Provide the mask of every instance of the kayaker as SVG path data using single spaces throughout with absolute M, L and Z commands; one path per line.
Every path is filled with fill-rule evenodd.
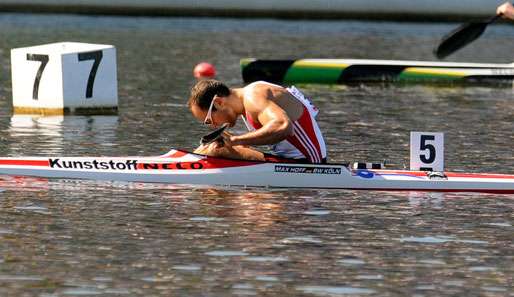
M 499 15 L 503 15 L 501 16 L 506 19 L 514 20 L 514 6 L 509 2 L 505 2 L 505 3 L 497 7 L 497 14 Z
M 242 88 L 230 88 L 218 80 L 201 80 L 191 90 L 191 94 L 188 104 L 193 116 L 205 124 L 216 128 L 226 122 L 232 127 L 236 124 L 238 118 L 242 119 L 249 132 L 241 135 L 234 135 L 224 134 L 224 145 L 214 144 L 200 149 L 203 153 L 227 157 L 226 148 L 232 148 L 236 150 L 241 147 L 257 145 L 271 145 L 271 150 L 273 154 L 280 157 L 296 159 L 301 162 L 316 163 L 326 163 L 326 151 L 324 139 L 315 118 L 319 110 L 295 87 L 286 88 L 263 81 L 254 82 Z

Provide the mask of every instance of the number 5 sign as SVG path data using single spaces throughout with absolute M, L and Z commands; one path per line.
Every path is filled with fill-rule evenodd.
M 103 113 L 107 111 L 116 112 L 118 103 L 116 63 L 116 52 L 114 46 L 69 42 L 63 42 L 16 49 L 11 50 L 13 104 L 15 113 L 33 113 L 54 114 L 79 113 Z
M 411 132 L 410 139 L 410 169 L 413 170 L 436 171 L 444 172 L 444 133 L 422 132 Z

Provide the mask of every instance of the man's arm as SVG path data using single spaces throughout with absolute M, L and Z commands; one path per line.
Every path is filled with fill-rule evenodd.
M 205 145 L 200 145 L 193 153 L 200 154 L 215 157 L 220 157 L 232 159 L 248 160 L 261 161 L 266 161 L 263 153 L 253 149 L 241 146 L 229 146 L 221 145 L 216 142 Z
M 268 99 L 271 95 L 269 89 L 262 88 L 260 89 L 254 90 L 246 95 L 247 104 L 245 106 L 247 112 L 257 114 L 257 120 L 262 124 L 261 128 L 251 132 L 242 135 L 232 136 L 227 140 L 233 145 L 258 145 L 275 144 L 285 139 L 289 136 L 293 134 L 293 126 L 291 121 L 287 114 L 282 108 L 272 101 Z
M 269 107 L 260 114 L 258 118 L 260 123 L 265 123 L 260 129 L 240 135 L 230 137 L 230 141 L 232 145 L 258 145 L 275 144 L 285 139 L 293 133 L 293 127 L 290 120 L 282 109 L 278 106 L 276 107 L 281 110 L 275 110 L 275 108 Z

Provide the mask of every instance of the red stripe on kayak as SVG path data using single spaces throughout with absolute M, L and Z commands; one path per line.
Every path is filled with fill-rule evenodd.
M 49 161 L 47 160 L 16 160 L 4 159 L 0 159 L 0 165 L 6 165 L 25 166 L 41 166 L 48 167 L 49 165 Z
M 372 191 L 378 191 L 401 192 L 430 192 L 453 193 L 476 193 L 497 194 L 514 194 L 514 190 L 479 189 L 429 189 L 431 188 L 423 189 L 418 189 L 388 188 L 345 188 L 343 189 L 363 191 L 361 190 Z
M 220 169 L 234 167 L 239 167 L 255 165 L 265 163 L 254 162 L 250 161 L 234 160 L 211 158 L 207 157 L 207 158 L 196 161 L 179 162 L 161 163 L 138 163 L 136 168 L 143 170 L 189 170 L 212 169 Z
M 449 177 L 458 177 L 477 178 L 487 178 L 506 179 L 514 179 L 514 175 L 499 174 L 479 173 L 447 173 L 445 174 Z
M 165 156 L 167 158 L 177 158 L 182 157 L 186 155 L 188 155 L 188 153 L 186 152 L 180 151 L 178 150 L 173 153 L 173 154 Z
M 479 173 L 465 173 L 443 172 L 447 177 L 478 178 L 486 178 L 507 179 L 514 179 L 514 175 L 501 174 Z M 369 170 L 373 172 L 380 174 L 393 174 L 404 175 L 419 176 L 426 177 L 428 172 L 424 171 L 419 171 L 397 170 Z
M 368 171 L 380 174 L 394 174 L 403 175 L 422 176 L 427 176 L 427 172 L 422 171 L 418 171 L 400 170 L 370 170 Z
M 205 160 L 201 160 L 200 163 L 204 164 L 206 170 L 207 169 L 225 168 L 230 167 L 235 167 L 248 166 L 260 164 L 265 164 L 263 163 L 249 161 L 235 160 L 224 159 L 210 158 L 206 158 Z

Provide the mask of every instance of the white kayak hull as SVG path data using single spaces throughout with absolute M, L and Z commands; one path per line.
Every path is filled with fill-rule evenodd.
M 292 188 L 309 188 L 410 191 L 486 192 L 495 193 L 514 194 L 514 175 L 450 173 L 438 174 L 429 176 L 428 172 L 400 170 L 352 170 L 342 164 L 306 164 L 241 161 L 207 157 L 172 149 L 167 155 L 152 157 L 98 157 L 48 157 L 0 158 L 0 174 L 9 175 L 69 179 L 82 179 L 139 182 L 178 184 Z

